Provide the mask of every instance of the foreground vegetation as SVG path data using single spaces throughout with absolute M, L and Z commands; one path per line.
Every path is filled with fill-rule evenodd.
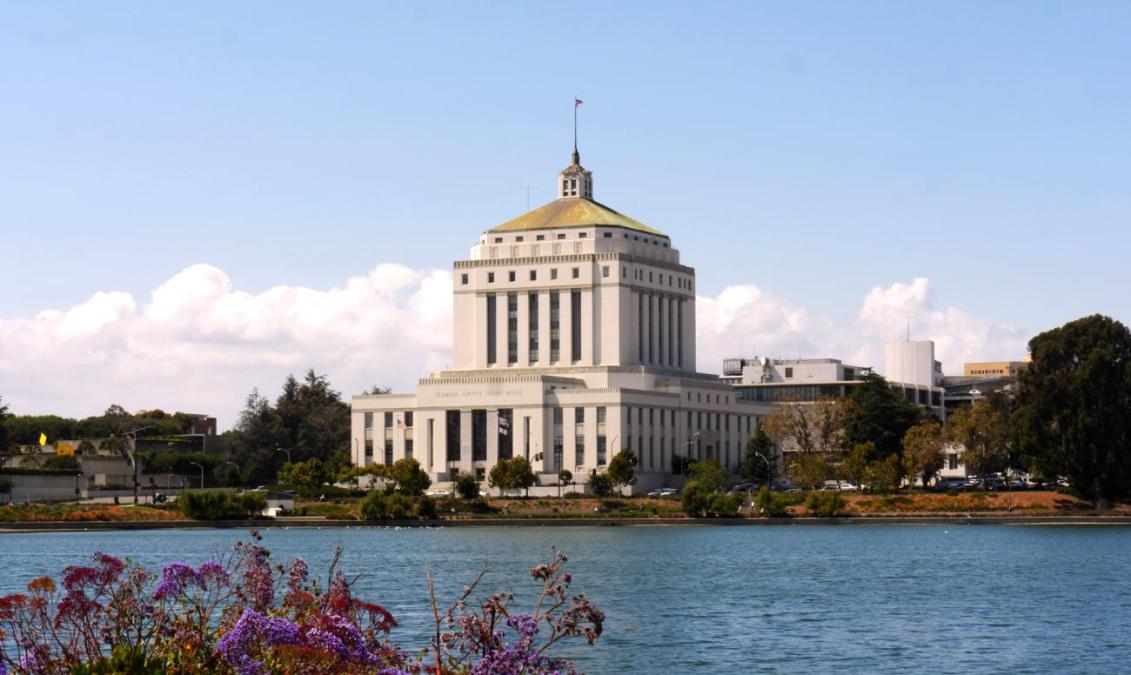
M 0 637 L 0 672 L 93 674 L 126 672 L 144 675 L 163 673 L 238 673 L 246 675 L 273 673 L 378 673 L 386 675 L 413 673 L 575 673 L 571 663 L 546 655 L 546 650 L 563 639 L 581 639 L 591 644 L 602 634 L 604 615 L 581 594 L 573 592 L 564 554 L 555 551 L 551 560 L 529 570 L 537 591 L 532 611 L 519 610 L 508 592 L 475 597 L 477 578 L 444 610 L 435 596 L 431 576 L 425 580 L 431 596 L 434 638 L 424 645 L 403 645 L 391 639 L 398 622 L 387 608 L 354 596 L 354 578 L 339 568 L 340 547 L 324 580 L 312 575 L 304 559 L 275 562 L 255 532 L 251 541 L 237 543 L 232 554 L 198 564 L 170 561 L 158 573 L 103 553 L 94 553 L 90 564 L 67 566 L 60 581 L 45 576 L 27 583 L 27 592 L 0 597 Z

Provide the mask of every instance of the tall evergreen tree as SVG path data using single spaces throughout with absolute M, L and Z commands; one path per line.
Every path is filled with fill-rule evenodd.
M 847 446 L 852 447 L 866 443 L 873 443 L 879 459 L 895 454 L 902 456 L 903 449 L 902 440 L 909 429 L 920 419 L 922 414 L 919 408 L 910 403 L 881 376 L 876 374 L 868 374 L 861 383 L 852 387 L 846 398 L 849 408 L 847 427 Z
M 1014 412 L 1014 427 L 1023 450 L 1032 460 L 1038 470 L 1049 475 L 1065 475 L 1078 491 L 1102 507 L 1131 493 L 1131 331 L 1121 323 L 1103 315 L 1094 315 L 1073 321 L 1034 337 L 1029 344 L 1032 362 L 1020 378 L 1020 393 Z

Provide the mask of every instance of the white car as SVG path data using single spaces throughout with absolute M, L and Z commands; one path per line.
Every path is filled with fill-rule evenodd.
M 430 490 L 425 494 L 432 497 L 450 497 L 452 493 L 449 490 L 437 489 L 435 490 Z

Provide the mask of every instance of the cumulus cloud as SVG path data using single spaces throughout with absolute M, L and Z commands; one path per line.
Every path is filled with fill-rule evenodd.
M 117 402 L 132 410 L 155 408 L 217 414 L 223 427 L 232 425 L 247 393 L 254 387 L 274 397 L 287 373 L 299 375 L 309 367 L 325 375 L 347 397 L 375 384 L 411 390 L 417 379 L 450 364 L 452 279 L 449 271 L 417 270 L 398 264 L 382 264 L 327 290 L 282 285 L 255 294 L 235 288 L 223 270 L 202 263 L 183 270 L 154 289 L 144 303 L 123 292 L 99 292 L 69 310 L 46 310 L 31 318 L 0 318 L 0 393 L 15 412 L 87 416 Z M 718 372 L 723 357 L 736 355 L 829 356 L 882 370 L 882 342 L 903 335 L 909 314 L 913 336 L 934 339 L 947 372 L 957 372 L 963 361 L 1014 358 L 1025 354 L 1025 334 L 1017 328 L 974 317 L 958 308 L 936 308 L 927 278 L 868 290 L 854 319 L 837 320 L 815 314 L 801 305 L 752 285 L 729 286 L 713 297 L 697 298 L 698 366 L 704 372 Z
M 234 289 L 228 276 L 217 267 L 201 264 L 187 268 L 154 289 L 142 306 L 129 293 L 95 293 L 89 300 L 65 311 L 44 311 L 32 318 L 0 318 L 0 392 L 15 412 L 51 412 L 79 416 L 96 414 L 114 401 L 132 410 L 154 407 L 217 414 L 225 427 L 231 424 L 252 386 L 273 397 L 287 373 L 299 374 L 311 367 L 324 374 L 347 396 L 375 384 L 406 387 L 423 375 L 447 365 L 450 351 L 451 273 L 437 270 L 414 270 L 398 264 L 380 264 L 364 276 L 351 277 L 341 285 L 325 290 L 281 285 L 256 294 Z
M 946 374 L 959 374 L 965 361 L 1018 359 L 1027 353 L 1027 333 L 1007 324 L 977 318 L 956 307 L 935 307 L 928 278 L 916 278 L 912 282 L 873 287 L 865 296 L 854 320 L 836 320 L 826 317 L 814 317 L 801 306 L 768 293 L 753 285 L 727 286 L 716 297 L 698 297 L 698 366 L 705 372 L 717 372 L 726 356 L 753 355 L 787 358 L 802 357 L 830 357 L 883 372 L 883 342 L 904 338 L 909 328 L 912 339 L 930 339 L 936 342 L 936 359 L 942 362 Z

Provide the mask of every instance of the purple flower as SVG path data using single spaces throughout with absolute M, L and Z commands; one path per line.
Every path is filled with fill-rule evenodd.
M 181 597 L 189 585 L 204 586 L 201 574 L 191 566 L 183 562 L 171 562 L 162 567 L 162 580 L 158 585 L 154 594 L 157 599 L 175 599 Z
M 228 586 L 230 581 L 228 571 L 221 565 L 213 560 L 208 560 L 201 564 L 198 573 L 202 586 L 206 586 L 211 581 L 215 589 Z
M 300 640 L 300 630 L 298 626 L 283 618 L 273 617 L 269 618 L 253 610 L 245 610 L 235 625 L 216 642 L 215 651 L 227 664 L 244 675 L 254 675 L 262 672 L 262 663 L 255 659 L 252 652 L 263 647 L 269 647 L 279 644 L 297 644 Z

